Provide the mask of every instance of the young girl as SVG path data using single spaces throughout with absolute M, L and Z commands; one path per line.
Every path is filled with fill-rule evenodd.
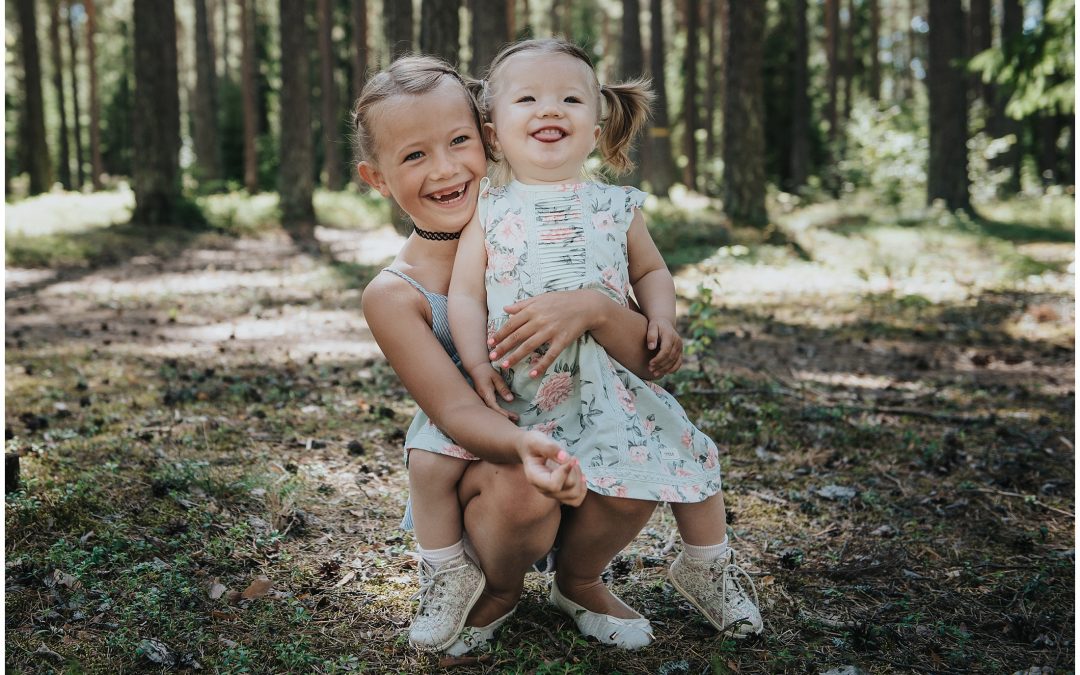
M 524 430 L 484 405 L 459 371 L 446 320 L 446 295 L 459 233 L 474 214 L 478 185 L 487 165 L 477 109 L 460 76 L 446 63 L 427 57 L 403 57 L 370 79 L 353 108 L 353 125 L 361 178 L 386 197 L 393 197 L 414 220 L 415 229 L 391 265 L 370 282 L 362 295 L 365 319 L 388 360 L 421 408 L 407 434 L 406 447 L 415 535 L 420 549 L 421 592 L 418 611 L 410 628 L 410 641 L 419 648 L 461 653 L 490 638 L 514 610 L 527 567 L 550 549 L 560 517 L 558 503 L 579 505 L 586 494 L 579 467 L 556 442 L 539 432 Z M 568 338 L 553 342 L 553 351 L 590 329 L 614 354 L 640 365 L 650 358 L 637 339 L 627 339 L 624 324 L 636 322 L 639 336 L 645 332 L 645 319 L 594 293 L 581 291 L 537 297 L 538 306 L 556 304 L 576 308 L 569 319 L 553 322 Z M 521 339 L 550 326 L 524 321 Z M 441 427 L 486 462 L 480 461 L 441 431 Z M 465 551 L 463 521 L 472 551 Z
M 625 305 L 630 287 L 649 322 L 649 347 L 663 348 L 676 343 L 674 282 L 647 230 L 640 208 L 646 195 L 633 188 L 614 187 L 585 180 L 584 163 L 598 143 L 603 161 L 616 172 L 629 168 L 627 147 L 646 119 L 650 94 L 642 81 L 600 87 L 586 52 L 562 39 L 528 40 L 506 47 L 493 62 L 478 97 L 491 144 L 513 179 L 508 185 L 481 188 L 477 214 L 461 235 L 449 294 L 451 330 L 463 364 L 482 398 L 495 408 L 495 391 L 522 426 L 543 431 L 563 443 L 580 463 L 590 492 L 623 498 L 670 502 L 685 546 L 668 573 L 672 583 L 718 629 L 742 637 L 762 631 L 760 612 L 742 586 L 754 587 L 749 577 L 736 563 L 727 539 L 717 446 L 690 423 L 681 407 L 668 393 L 617 362 L 589 335 L 582 336 L 545 371 L 533 355 L 516 368 L 488 350 L 509 316 L 506 307 L 544 292 L 572 289 L 594 289 Z M 588 590 L 596 581 L 567 578 L 560 566 L 550 593 L 552 602 L 575 618 L 582 633 L 633 648 L 652 639 L 646 627 L 630 638 L 611 640 L 611 627 L 643 619 L 620 603 L 598 602 Z M 601 98 L 609 111 L 601 120 Z

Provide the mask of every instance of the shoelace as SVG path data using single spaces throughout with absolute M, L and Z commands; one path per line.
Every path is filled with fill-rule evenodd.
M 411 600 L 420 600 L 415 617 L 419 617 L 427 605 L 428 596 L 435 592 L 439 584 L 438 576 L 467 567 L 465 563 L 454 566 L 444 566 L 437 569 L 434 568 L 422 559 L 419 559 L 420 577 L 420 588 L 411 596 Z
M 753 594 L 755 606 L 760 606 L 757 590 L 752 578 L 745 570 L 735 563 L 735 555 L 733 550 L 721 571 L 721 596 L 726 604 L 727 601 L 729 588 L 738 592 L 741 596 L 746 597 L 746 592 L 740 578 L 745 578 Z

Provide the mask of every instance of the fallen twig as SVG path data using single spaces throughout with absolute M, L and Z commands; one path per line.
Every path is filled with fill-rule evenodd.
M 1025 500 L 1049 510 L 1072 518 L 1076 518 L 1074 514 L 1068 511 L 1047 505 L 1030 495 L 987 488 L 974 488 L 974 491 L 985 493 L 1024 499 Z

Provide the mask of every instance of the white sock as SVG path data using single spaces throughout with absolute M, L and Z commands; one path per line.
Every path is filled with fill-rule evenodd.
M 422 559 L 434 568 L 437 569 L 443 564 L 455 558 L 464 552 L 463 539 L 445 548 L 433 549 L 425 549 L 417 544 L 418 552 Z
M 728 537 L 727 536 L 718 544 L 702 546 L 696 546 L 683 542 L 683 549 L 688 558 L 710 562 L 723 556 L 729 549 Z

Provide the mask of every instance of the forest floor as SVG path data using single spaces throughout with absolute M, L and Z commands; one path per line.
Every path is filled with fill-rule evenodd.
M 545 578 L 530 574 L 522 604 L 490 653 L 455 660 L 415 652 L 405 640 L 417 585 L 411 537 L 397 528 L 407 495 L 400 442 L 415 406 L 381 357 L 359 310 L 362 286 L 393 253 L 401 239 L 375 215 L 347 226 L 349 209 L 324 197 L 320 235 L 333 259 L 298 253 L 274 226 L 241 228 L 243 207 L 224 205 L 231 231 L 141 230 L 102 223 L 30 235 L 34 204 L 9 205 L 6 284 L 6 448 L 21 455 L 21 489 L 5 496 L 6 665 L 9 672 L 417 672 L 452 666 L 458 672 L 601 673 L 821 673 L 851 665 L 866 672 L 1013 672 L 1042 666 L 1066 673 L 1074 668 L 1075 484 L 1074 240 L 1071 197 L 983 205 L 986 220 L 972 221 L 933 211 L 896 212 L 854 199 L 802 207 L 777 215 L 776 222 L 808 255 L 765 244 L 752 232 L 732 231 L 726 245 L 673 251 L 689 362 L 665 382 L 701 427 L 721 444 L 731 537 L 756 582 L 767 627 L 763 637 L 736 643 L 715 632 L 667 583 L 665 574 L 680 545 L 666 506 L 609 568 L 612 588 L 655 625 L 655 645 L 631 655 L 582 640 L 570 620 L 545 603 Z M 44 212 L 79 214 L 81 196 L 50 196 Z

